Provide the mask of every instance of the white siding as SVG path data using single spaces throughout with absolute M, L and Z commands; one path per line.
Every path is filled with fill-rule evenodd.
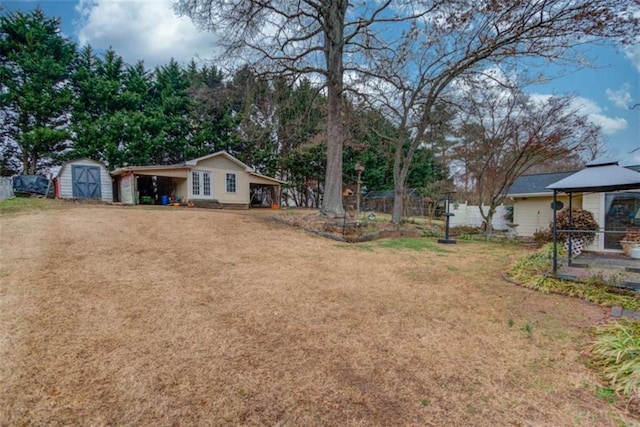
M 553 219 L 553 211 L 550 206 L 553 200 L 553 196 L 538 196 L 540 197 L 514 198 L 514 223 L 518 224 L 516 231 L 518 236 L 527 237 L 532 237 L 534 233 L 548 228 Z M 573 208 L 578 208 L 583 207 L 582 196 L 574 196 L 572 202 Z M 569 200 L 568 196 L 562 195 L 557 198 L 563 202 L 565 207 L 569 207 Z
M 210 199 L 217 199 L 220 203 L 231 204 L 249 204 L 250 192 L 249 175 L 244 168 L 237 163 L 223 156 L 217 156 L 200 161 L 197 165 L 193 167 L 193 170 L 200 170 L 212 172 L 212 186 L 213 194 Z M 230 193 L 226 191 L 226 173 L 232 173 L 236 174 L 236 193 Z M 188 182 L 190 198 L 196 199 L 205 197 L 196 197 L 191 194 L 191 175 L 189 175 L 189 182 Z
M 112 179 L 105 166 L 97 162 L 87 159 L 83 159 L 66 163 L 59 172 L 58 177 L 59 193 L 58 197 L 65 199 L 73 199 L 72 168 L 73 165 L 86 166 L 97 166 L 100 168 L 101 188 L 101 200 L 108 203 L 113 203 L 113 198 Z
M 594 218 L 599 225 L 600 229 L 604 229 L 604 197 L 604 193 L 592 193 L 583 195 L 583 208 L 588 211 L 592 212 Z M 594 241 L 591 245 L 587 247 L 587 250 L 598 251 L 603 250 L 604 246 L 603 236 L 599 233 L 597 233 Z
M 120 201 L 124 204 L 132 205 L 137 203 L 137 200 L 135 186 L 135 177 L 133 173 L 121 176 L 119 183 L 119 189 Z

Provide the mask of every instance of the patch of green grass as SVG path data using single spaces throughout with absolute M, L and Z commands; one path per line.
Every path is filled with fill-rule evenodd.
M 444 238 L 444 232 L 440 231 L 432 230 L 425 230 L 422 232 L 423 236 L 424 237 Z
M 14 198 L 7 199 L 0 202 L 0 214 L 6 214 L 17 213 L 26 211 L 58 209 L 68 205 L 64 201 L 35 197 L 12 197 Z
M 393 239 L 387 239 L 379 241 L 377 245 L 382 248 L 395 249 L 405 249 L 419 251 L 426 249 L 436 253 L 449 253 L 453 251 L 444 249 L 436 243 L 426 238 L 395 238 Z
M 528 324 L 525 324 L 524 328 L 523 328 L 525 332 L 526 332 L 528 337 L 531 338 L 532 336 L 532 329 L 531 325 L 527 323 Z
M 597 368 L 607 383 L 609 387 L 597 389 L 598 395 L 602 397 L 612 394 L 622 394 L 629 397 L 637 397 L 640 393 L 640 322 L 629 319 L 623 319 L 619 321 L 597 328 L 595 341 L 591 347 L 592 365 Z
M 508 319 L 507 323 L 509 327 L 513 327 L 514 326 L 514 322 L 513 319 Z
M 617 396 L 616 392 L 612 389 L 608 387 L 602 387 L 596 386 L 596 393 L 598 397 L 604 400 L 609 403 L 613 403 L 617 400 Z
M 496 243 L 506 245 L 518 245 L 522 244 L 522 240 L 518 239 L 500 237 L 496 236 L 489 236 L 482 234 L 463 233 L 456 236 L 455 238 L 461 241 L 472 242 L 485 242 Z
M 454 266 L 449 266 L 449 265 L 446 267 L 448 271 L 455 272 L 459 271 L 459 269 L 458 268 Z

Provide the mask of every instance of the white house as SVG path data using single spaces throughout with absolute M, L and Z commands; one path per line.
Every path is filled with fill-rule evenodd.
M 604 233 L 597 234 L 595 240 L 588 249 L 598 251 L 619 251 L 621 247 L 619 242 L 627 227 L 640 227 L 640 186 L 622 191 L 604 191 L 574 192 L 572 198 L 572 206 L 590 211 Z M 537 231 L 547 229 L 553 219 L 553 190 L 546 188 L 577 173 L 575 172 L 554 173 L 520 176 L 509 189 L 506 196 L 513 198 L 514 214 L 513 222 L 518 225 L 516 231 L 519 236 L 530 237 Z M 559 193 L 557 199 L 559 201 L 558 210 L 569 206 L 569 196 L 564 193 Z M 629 171 L 640 172 L 640 165 L 626 167 Z M 605 233 L 612 230 L 617 233 Z
M 111 173 L 117 182 L 118 195 L 117 200 L 125 204 L 154 203 L 177 200 L 189 202 L 200 207 L 248 208 L 252 205 L 270 205 L 280 203 L 280 186 L 285 182 L 259 174 L 255 170 L 224 151 L 220 151 L 209 155 L 174 165 L 130 166 L 119 168 Z

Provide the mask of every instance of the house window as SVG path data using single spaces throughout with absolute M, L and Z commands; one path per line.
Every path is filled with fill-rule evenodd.
M 211 178 L 212 180 L 211 172 L 201 171 L 197 171 L 195 170 L 191 172 L 192 180 L 192 196 L 210 197 L 212 195 L 212 191 Z
M 203 172 L 203 195 L 206 196 L 211 196 L 211 174 L 207 172 Z
M 236 174 L 232 173 L 227 173 L 226 176 L 226 192 L 229 193 L 236 193 L 237 188 L 236 185 Z
M 194 171 L 192 171 L 192 194 L 195 195 L 200 195 L 200 172 Z

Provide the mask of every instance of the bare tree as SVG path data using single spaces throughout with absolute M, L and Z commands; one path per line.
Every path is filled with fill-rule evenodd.
M 261 72 L 284 74 L 294 74 L 307 73 L 324 79 L 327 93 L 327 162 L 322 213 L 328 216 L 345 216 L 342 204 L 342 154 L 345 137 L 343 121 L 345 88 L 344 75 L 348 73 L 356 75 L 362 72 L 362 57 L 368 55 L 371 49 L 384 48 L 387 44 L 379 40 L 380 29 L 395 25 L 404 25 L 426 15 L 443 0 L 388 0 L 373 2 L 358 2 L 346 0 L 302 0 L 298 1 L 276 0 L 176 0 L 177 11 L 190 17 L 204 28 L 217 34 L 220 42 L 225 48 L 224 57 L 254 64 Z
M 572 107 L 572 98 L 567 96 L 536 100 L 516 89 L 506 90 L 485 85 L 481 90 L 471 90 L 466 94 L 459 132 L 461 139 L 455 150 L 458 158 L 463 161 L 465 169 L 475 182 L 475 192 L 480 211 L 485 223 L 487 235 L 492 232 L 491 224 L 496 208 L 504 201 L 506 191 L 516 179 L 537 165 L 576 154 L 586 153 L 589 148 L 599 138 L 599 129 L 591 124 Z
M 632 35 L 639 32 L 639 23 L 628 0 L 482 0 L 477 1 L 449 1 L 437 5 L 423 18 L 396 30 L 396 35 L 402 30 L 402 36 L 378 41 L 388 43 L 371 51 L 362 92 L 372 104 L 385 111 L 407 137 L 392 141 L 395 147 L 394 174 L 395 201 L 392 220 L 397 223 L 401 221 L 403 195 L 413 156 L 422 144 L 429 144 L 428 136 L 433 127 L 440 124 L 434 109 L 439 101 L 456 98 L 457 83 L 493 67 L 501 67 L 520 74 L 522 80 L 534 77 L 523 74 L 525 69 L 534 69 L 538 63 L 565 62 L 581 67 L 583 62 L 576 48 L 582 44 L 608 41 L 631 42 Z

